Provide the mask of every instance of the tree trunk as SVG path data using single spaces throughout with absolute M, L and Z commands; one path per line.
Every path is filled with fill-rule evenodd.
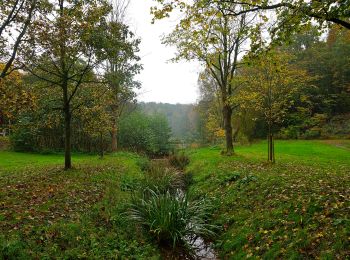
M 116 120 L 113 120 L 113 123 L 111 133 L 111 137 L 112 141 L 111 146 L 112 152 L 116 152 L 118 148 L 117 139 L 117 131 Z
M 274 163 L 275 162 L 274 145 L 274 141 L 273 136 L 270 125 L 269 127 L 268 132 L 268 162 Z
M 69 106 L 66 106 L 64 110 L 65 118 L 65 170 L 70 169 L 72 168 L 71 159 L 71 115 L 70 111 Z
M 224 125 L 226 141 L 226 155 L 232 155 L 234 151 L 233 146 L 233 134 L 231 118 L 232 118 L 232 109 L 230 106 L 226 105 L 224 105 L 223 108 L 223 113 Z
M 100 135 L 100 154 L 101 160 L 103 158 L 104 154 L 103 139 L 103 135 L 101 130 Z

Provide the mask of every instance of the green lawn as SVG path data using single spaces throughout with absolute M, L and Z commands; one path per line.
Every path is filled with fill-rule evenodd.
M 342 165 L 350 165 L 350 140 L 339 141 L 316 141 L 304 140 L 294 141 L 280 140 L 275 142 L 275 148 L 276 160 L 282 162 L 300 162 L 304 164 L 320 164 L 324 166 L 329 164 L 337 166 Z M 251 146 L 241 146 L 236 149 L 238 156 L 244 156 L 245 159 L 264 160 L 267 156 L 267 142 L 260 142 Z
M 236 156 L 230 157 L 220 155 L 221 148 L 204 148 L 188 151 L 191 161 L 186 173 L 193 175 L 193 183 L 189 190 L 194 197 L 204 197 L 213 203 L 214 222 L 223 228 L 214 242 L 221 259 L 242 259 L 248 257 L 270 259 L 303 259 L 312 258 L 335 259 L 344 259 L 350 255 L 350 152 L 347 147 L 348 141 L 327 142 L 323 141 L 276 141 L 276 158 L 277 162 L 274 166 L 266 163 L 266 141 L 249 146 L 236 147 Z
M 0 151 L 0 171 L 9 171 L 22 169 L 28 167 L 39 167 L 51 165 L 64 165 L 64 154 L 51 154 L 47 155 L 31 153 L 24 153 L 8 151 Z M 99 157 L 95 156 L 78 154 L 73 154 L 72 161 L 73 159 L 73 163 L 78 163 L 91 160 L 95 161 Z

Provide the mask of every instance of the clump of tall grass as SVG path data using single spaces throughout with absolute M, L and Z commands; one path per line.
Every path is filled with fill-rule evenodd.
M 213 230 L 215 227 L 206 223 L 207 220 L 211 211 L 208 205 L 202 202 L 204 201 L 189 201 L 187 195 L 180 192 L 175 196 L 168 191 L 164 193 L 159 192 L 157 189 L 149 189 L 149 188 L 143 191 L 141 196 L 137 196 L 133 198 L 130 211 L 130 218 L 138 223 L 161 244 L 171 245 L 172 247 L 183 246 L 190 248 L 191 240 L 197 236 L 206 237 L 210 237 L 214 236 Z
M 164 193 L 169 192 L 173 194 L 179 189 L 183 189 L 185 184 L 184 181 L 184 177 L 182 173 L 175 169 L 167 167 L 161 164 L 154 163 L 150 165 L 149 170 L 145 173 L 145 177 L 141 184 L 141 190 L 145 190 L 148 188 L 155 191 L 156 189 L 160 193 Z
M 169 156 L 169 161 L 170 165 L 180 170 L 184 170 L 186 166 L 190 163 L 190 160 L 188 156 L 183 153 L 178 153 L 180 154 L 174 154 Z

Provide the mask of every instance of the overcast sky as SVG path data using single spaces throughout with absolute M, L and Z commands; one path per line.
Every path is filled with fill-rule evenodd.
M 175 49 L 161 44 L 161 36 L 170 32 L 176 23 L 176 19 L 172 18 L 156 22 L 155 24 L 151 24 L 150 8 L 152 5 L 152 0 L 131 0 L 128 10 L 128 14 L 127 21 L 138 37 L 142 40 L 140 48 L 141 48 L 140 56 L 144 69 L 137 78 L 142 84 L 142 88 L 138 100 L 148 102 L 179 103 L 192 103 L 196 102 L 198 96 L 197 83 L 198 74 L 200 70 L 200 64 L 193 62 L 170 63 L 168 60 L 174 57 Z

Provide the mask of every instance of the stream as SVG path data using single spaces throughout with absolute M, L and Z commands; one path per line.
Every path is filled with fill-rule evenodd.
M 175 250 L 177 251 L 169 250 L 163 251 L 163 255 L 164 259 L 170 259 L 193 260 L 193 259 L 200 260 L 215 260 L 219 259 L 217 256 L 212 243 L 204 240 L 201 236 L 196 236 L 194 237 L 186 237 L 186 241 L 192 248 L 194 255 L 189 253 L 182 250 Z M 169 164 L 168 159 L 160 158 L 162 159 L 152 159 L 152 161 L 168 166 Z M 185 196 L 185 189 L 179 189 L 175 196 L 178 198 Z M 188 224 L 191 225 L 191 223 Z
M 214 260 L 218 259 L 214 250 L 213 247 L 212 243 L 210 242 L 205 241 L 202 237 L 198 236 L 194 237 L 189 237 L 186 239 L 188 243 L 189 244 L 190 244 L 193 250 L 194 254 L 194 255 L 186 257 L 184 258 L 187 259 L 193 259 L 210 260 Z M 178 190 L 176 197 L 182 197 L 186 194 L 184 190 Z M 188 224 L 191 225 L 191 223 Z
M 218 259 L 213 248 L 212 249 L 212 244 L 210 243 L 205 242 L 203 238 L 199 237 L 198 237 L 193 241 L 192 246 L 193 247 L 195 254 L 195 258 L 198 259 L 209 260 L 213 260 Z

